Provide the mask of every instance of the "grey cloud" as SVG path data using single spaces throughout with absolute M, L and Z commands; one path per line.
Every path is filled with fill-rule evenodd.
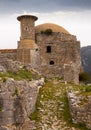
M 77 9 L 81 10 L 79 9 L 91 9 L 91 0 L 23 0 L 25 7 L 29 7 L 27 8 L 31 7 L 29 8 L 42 11 L 52 11 L 55 10 L 53 11 L 60 10 L 67 10 L 71 9 L 72 10 Z
M 63 11 L 68 10 L 66 11 L 71 10 L 86 10 L 91 9 L 91 0 L 0 0 L 0 13 L 8 13 L 19 12 L 17 13 L 24 11 L 24 10 L 29 11 L 45 12 L 49 12 L 56 11 L 65 10 Z

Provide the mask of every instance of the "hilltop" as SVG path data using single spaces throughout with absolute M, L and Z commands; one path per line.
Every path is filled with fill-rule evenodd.
M 14 61 L 7 59 L 8 60 L 4 60 L 0 66 L 0 129 L 11 130 L 16 130 L 20 128 L 22 129 L 20 130 L 88 130 L 87 128 L 91 129 L 91 107 L 90 109 L 91 103 L 91 86 L 85 87 L 87 86 L 77 85 L 70 83 L 65 82 L 63 78 L 58 77 L 52 78 L 45 78 L 36 71 L 30 67 L 32 66 L 30 65 L 26 65 L 19 63 L 21 62 Z

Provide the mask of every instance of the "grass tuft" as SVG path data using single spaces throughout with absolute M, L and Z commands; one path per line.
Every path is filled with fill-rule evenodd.
M 7 78 L 12 78 L 16 80 L 20 80 L 25 79 L 32 80 L 33 78 L 32 72 L 25 70 L 20 70 L 15 72 L 9 71 L 5 73 L 0 73 L 0 77 L 2 78 L 3 82 L 5 82 Z

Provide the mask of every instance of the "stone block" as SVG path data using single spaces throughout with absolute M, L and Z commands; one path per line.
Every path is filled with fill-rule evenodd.
M 3 100 L 1 99 L 6 100 L 4 99 L 9 100 L 10 96 L 10 92 L 2 92 L 4 93 L 0 93 L 0 99 Z
M 9 129 L 1 127 L 0 126 L 0 130 L 9 130 Z
M 1 125 L 14 124 L 15 122 L 13 116 L 12 118 L 0 118 L 0 125 Z
M 4 118 L 2 119 L 6 118 L 10 118 L 9 117 L 13 118 L 14 116 L 14 112 L 12 111 L 4 111 L 0 112 L 0 118 Z

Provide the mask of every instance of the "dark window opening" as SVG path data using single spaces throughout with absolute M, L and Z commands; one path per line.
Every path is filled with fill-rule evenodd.
M 47 46 L 47 53 L 51 53 L 51 46 Z
M 25 30 L 28 31 L 28 27 L 26 27 Z
M 54 65 L 54 61 L 50 61 L 50 65 Z
M 38 48 L 36 48 L 36 51 L 38 51 Z

